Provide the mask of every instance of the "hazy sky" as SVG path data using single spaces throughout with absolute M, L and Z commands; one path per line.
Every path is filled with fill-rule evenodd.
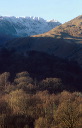
M 5 16 L 32 16 L 41 17 L 47 20 L 55 19 L 63 23 L 68 21 L 80 15 L 82 15 L 82 0 L 0 0 L 0 15 Z

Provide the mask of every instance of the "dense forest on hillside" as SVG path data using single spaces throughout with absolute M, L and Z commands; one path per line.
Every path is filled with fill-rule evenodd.
M 28 72 L 24 71 L 24 72 L 17 73 L 11 83 L 10 77 L 11 79 L 11 77 L 9 72 L 5 72 L 1 74 L 0 75 L 0 128 L 82 128 L 82 93 L 80 92 L 74 92 L 66 91 L 66 87 L 62 82 L 61 78 L 46 78 L 42 80 L 39 80 L 32 78 Z

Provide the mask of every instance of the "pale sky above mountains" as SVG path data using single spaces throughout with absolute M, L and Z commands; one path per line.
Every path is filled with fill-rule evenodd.
M 0 15 L 3 16 L 15 16 L 19 17 L 24 16 L 32 16 L 41 17 L 45 19 L 45 20 L 49 20 L 53 19 L 57 20 L 62 23 L 66 22 L 80 15 L 82 15 L 82 0 L 0 0 Z

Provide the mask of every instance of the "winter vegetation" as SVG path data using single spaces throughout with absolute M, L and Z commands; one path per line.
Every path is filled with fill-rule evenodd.
M 61 79 L 57 78 L 48 78 L 41 80 L 43 81 L 38 81 L 35 79 L 31 78 L 29 73 L 25 71 L 26 72 L 17 73 L 15 77 L 11 83 L 10 77 L 10 73 L 9 72 L 5 72 L 1 74 L 0 75 L 0 128 L 82 128 L 82 93 L 80 92 L 70 92 L 63 89 L 63 85 Z M 53 93 L 51 93 L 51 89 L 56 91 Z

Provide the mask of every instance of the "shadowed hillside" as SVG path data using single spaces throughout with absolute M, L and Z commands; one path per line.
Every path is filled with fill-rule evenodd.
M 31 50 L 43 52 L 50 54 L 52 54 L 61 58 L 62 58 L 66 59 L 65 58 L 70 60 L 77 61 L 80 65 L 81 67 L 82 65 L 82 16 L 80 16 L 66 23 L 55 28 L 48 32 L 43 34 L 37 35 L 30 37 L 21 38 L 15 39 L 7 43 L 6 46 L 9 49 L 14 49 L 16 53 L 21 54 L 25 56 L 27 56 L 27 51 L 33 51 Z
M 24 56 L 22 55 L 16 54 L 14 50 L 13 51 L 9 51 L 6 49 L 4 49 L 0 51 L 0 73 L 6 72 L 10 72 L 11 74 L 11 79 L 12 81 L 16 73 L 20 72 L 27 71 L 31 74 L 32 78 L 39 80 L 39 81 L 45 78 L 51 78 L 49 77 L 55 78 L 53 77 L 60 78 L 61 78 L 63 82 L 67 87 L 65 87 L 65 89 L 72 90 L 81 90 L 82 88 L 82 80 L 81 78 L 82 74 L 82 70 L 79 66 L 77 62 L 73 61 L 69 61 L 65 59 L 62 59 L 53 55 L 50 55 L 45 53 L 34 51 L 29 51 L 28 54 L 27 52 L 28 56 Z

